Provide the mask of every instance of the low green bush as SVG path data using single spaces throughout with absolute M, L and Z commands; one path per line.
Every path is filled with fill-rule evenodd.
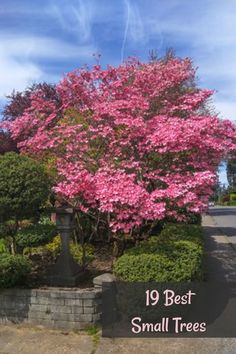
M 173 268 L 173 263 L 165 257 L 155 254 L 145 254 L 134 255 L 126 253 L 117 260 L 114 265 L 113 271 L 116 276 L 123 281 L 127 281 L 131 282 L 140 281 L 146 282 L 151 281 L 165 281 L 165 275 L 163 272 L 163 268 L 165 268 L 166 274 Z
M 26 257 L 19 255 L 14 256 L 12 255 L 5 254 L 1 254 L 0 261 L 0 288 L 5 288 L 12 287 L 16 285 L 20 285 L 24 284 L 28 274 L 30 273 L 31 269 L 31 265 L 29 261 Z
M 54 237 L 52 241 L 45 245 L 42 249 L 42 250 L 47 252 L 50 253 L 53 258 L 56 259 L 60 252 L 61 246 L 61 239 L 59 235 L 58 235 Z
M 80 264 L 83 264 L 83 249 L 81 245 L 80 244 L 76 244 L 72 242 L 70 244 L 70 251 L 75 261 Z M 84 263 L 87 264 L 91 262 L 94 258 L 94 247 L 90 244 L 85 244 L 84 247 Z
M 7 229 L 4 223 L 0 223 L 0 237 L 5 237 L 7 234 Z
M 0 256 L 1 254 L 5 254 L 9 253 L 8 248 L 7 248 L 5 240 L 1 239 L 0 240 Z
M 168 281 L 177 282 L 201 281 L 203 275 L 202 263 L 203 255 L 202 235 L 200 226 L 194 225 L 189 225 L 171 224 L 166 226 L 159 236 L 152 236 L 149 240 L 141 242 L 138 246 L 132 248 L 126 251 L 124 255 L 117 259 L 113 268 L 114 273 L 120 280 L 129 281 L 138 281 L 151 282 L 149 281 L 166 282 Z
M 230 201 L 233 202 L 231 201 L 236 202 L 236 194 L 234 193 L 230 193 Z
M 236 201 L 232 200 L 233 201 L 230 201 L 226 203 L 225 204 L 225 205 L 230 206 L 236 206 Z
M 17 231 L 16 240 L 17 245 L 23 248 L 26 247 L 36 247 L 42 245 L 44 245 L 51 241 L 53 238 L 57 233 L 56 226 L 53 224 L 47 223 L 49 224 L 43 224 L 37 223 L 39 224 L 35 224 L 24 227 Z
M 52 241 L 43 246 L 35 247 L 27 247 L 23 250 L 25 255 L 32 254 L 47 254 L 52 258 L 53 258 L 55 261 L 58 256 L 60 252 L 61 244 L 61 240 L 59 235 L 58 235 L 54 237 Z M 82 244 L 75 244 L 72 240 L 70 243 L 70 251 L 73 257 L 77 263 L 82 264 L 83 262 L 83 249 L 81 245 Z M 84 259 L 84 263 L 87 264 L 91 262 L 94 258 L 94 247 L 90 244 L 85 243 L 84 248 L 85 255 Z
M 171 223 L 167 224 L 166 224 L 158 237 L 163 241 L 178 240 L 189 240 L 198 244 L 203 244 L 203 236 L 202 227 L 198 225 L 179 223 L 177 224 Z

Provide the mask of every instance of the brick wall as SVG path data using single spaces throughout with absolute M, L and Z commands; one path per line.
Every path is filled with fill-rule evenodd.
M 4 324 L 11 323 L 22 323 L 40 325 L 51 328 L 74 329 L 81 329 L 89 325 L 98 323 L 101 316 L 101 288 L 81 289 L 70 289 L 48 288 L 46 289 L 8 289 L 0 290 L 0 323 Z

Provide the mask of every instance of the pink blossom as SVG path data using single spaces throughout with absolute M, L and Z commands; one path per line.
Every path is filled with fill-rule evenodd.
M 55 158 L 54 167 L 57 171 L 54 190 L 86 213 L 95 208 L 102 213 L 110 213 L 110 225 L 113 231 L 122 230 L 126 233 L 147 221 L 160 220 L 167 216 L 175 217 L 178 221 L 184 219 L 179 210 L 186 209 L 192 212 L 201 212 L 206 206 L 216 180 L 217 167 L 222 158 L 236 148 L 234 143 L 236 135 L 235 125 L 229 121 L 201 113 L 199 109 L 213 93 L 213 91 L 190 87 L 186 83 L 194 78 L 195 72 L 190 59 L 181 59 L 173 57 L 166 61 L 159 61 L 151 63 L 141 63 L 134 59 L 116 68 L 110 66 L 104 71 L 98 64 L 90 70 L 86 68 L 69 73 L 57 86 L 57 92 L 63 104 L 60 108 L 53 102 L 44 99 L 43 95 L 38 92 L 31 96 L 31 107 L 25 111 L 23 115 L 4 127 L 10 131 L 12 137 L 18 141 L 21 151 L 44 160 L 49 154 Z

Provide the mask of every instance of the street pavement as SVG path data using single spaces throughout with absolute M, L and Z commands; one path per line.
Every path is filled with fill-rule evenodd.
M 210 281 L 219 281 L 236 282 L 236 207 L 214 207 L 209 209 L 209 214 L 203 216 L 202 224 L 205 232 L 205 241 L 206 255 L 205 259 L 206 279 Z
M 7 326 L 0 326 L 0 353 L 3 354 L 236 354 L 236 340 L 233 338 L 151 338 L 116 338 L 112 339 L 108 338 L 95 338 L 86 334 L 52 330 L 37 327 L 31 328 L 18 325 L 11 325 Z
M 218 206 L 210 208 L 209 212 L 211 216 L 214 220 L 216 226 L 217 226 L 222 230 L 224 234 L 228 236 L 231 243 L 236 244 L 236 207 L 223 207 Z

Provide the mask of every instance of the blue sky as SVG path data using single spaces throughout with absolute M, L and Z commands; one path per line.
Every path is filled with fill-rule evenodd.
M 6 94 L 10 93 L 13 89 L 22 90 L 29 84 L 45 80 L 49 82 L 57 82 L 65 73 L 85 64 L 92 64 L 96 62 L 93 54 L 100 53 L 102 65 L 110 64 L 117 65 L 129 56 L 137 56 L 142 60 L 147 60 L 149 52 L 153 48 L 161 56 L 168 47 L 172 47 L 178 56 L 191 57 L 198 68 L 198 81 L 200 86 L 215 89 L 216 93 L 213 102 L 221 116 L 232 120 L 236 120 L 236 0 L 230 0 L 117 0 L 1 0 L 0 7 L 0 106 L 4 104 Z M 225 172 L 222 168 L 221 181 L 225 182 Z

